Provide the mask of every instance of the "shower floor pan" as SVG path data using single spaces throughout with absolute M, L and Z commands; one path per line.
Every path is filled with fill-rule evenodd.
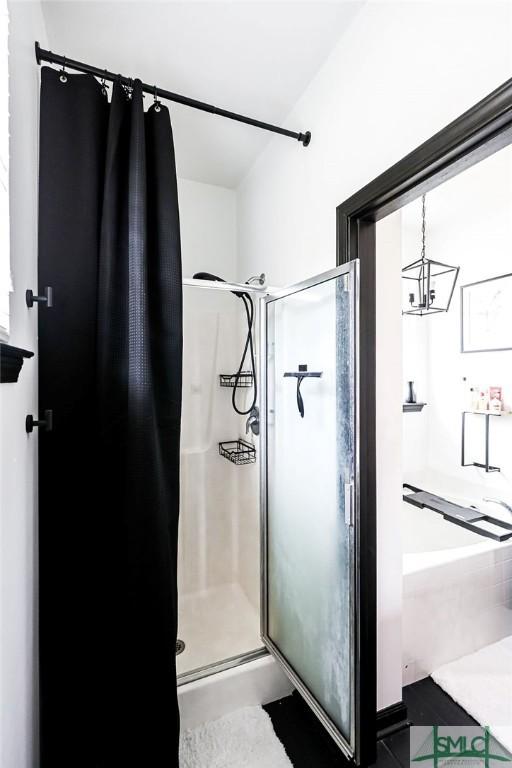
M 259 615 L 238 584 L 232 583 L 202 591 L 183 595 L 179 602 L 178 636 L 185 644 L 185 649 L 176 658 L 178 676 L 197 669 L 221 662 L 226 659 L 261 648 L 262 644 L 259 635 Z

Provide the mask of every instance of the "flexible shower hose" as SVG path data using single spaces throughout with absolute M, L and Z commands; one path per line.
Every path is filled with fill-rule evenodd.
M 252 331 L 254 319 L 254 305 L 250 294 L 242 291 L 231 291 L 234 295 L 243 300 L 247 319 L 248 331 L 239 368 L 235 376 L 235 381 L 232 394 L 232 404 L 235 412 L 241 415 L 249 415 L 254 408 L 257 400 L 257 389 L 255 361 Z M 253 398 L 250 407 L 246 410 L 241 410 L 236 403 L 236 392 L 239 387 L 239 383 L 248 349 L 250 350 L 251 368 L 254 389 Z M 194 274 L 194 279 L 213 280 L 213 281 L 226 282 L 223 278 L 208 272 L 198 272 Z M 260 278 L 264 278 L 263 274 Z
M 232 404 L 235 412 L 241 415 L 249 415 L 254 408 L 257 400 L 257 387 L 253 338 L 252 331 L 254 319 L 254 306 L 252 298 L 249 294 L 241 294 L 240 297 L 243 301 L 246 313 L 247 321 L 247 335 L 239 367 L 235 377 L 235 381 L 232 396 Z M 239 387 L 239 382 L 243 369 L 248 348 L 250 352 L 250 357 L 253 380 L 253 396 L 251 404 L 247 410 L 243 410 L 238 407 L 236 403 L 236 394 Z

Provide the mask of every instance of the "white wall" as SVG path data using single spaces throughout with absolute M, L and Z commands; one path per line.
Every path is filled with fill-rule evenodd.
M 400 426 L 402 415 L 401 383 L 402 379 L 401 317 L 401 210 L 379 222 L 376 229 L 377 267 L 376 333 L 376 374 L 377 378 L 376 399 L 377 483 L 377 537 L 378 541 L 377 560 L 378 585 L 377 596 L 378 629 L 377 636 L 377 658 L 379 674 L 377 709 L 387 706 L 392 698 L 401 699 L 401 691 L 397 671 L 402 662 L 401 644 L 402 622 L 402 558 L 396 554 L 400 544 L 400 512 L 402 504 L 402 437 Z
M 312 142 L 307 149 L 283 137 L 274 137 L 239 187 L 239 225 L 240 275 L 265 270 L 272 284 L 294 281 L 333 265 L 335 258 L 335 206 L 510 77 L 512 52 L 509 42 L 512 29 L 512 10 L 509 2 L 482 2 L 473 3 L 447 2 L 370 2 L 366 4 L 283 124 L 312 131 Z
M 11 768 L 31 768 L 37 765 L 37 658 L 36 654 L 37 612 L 37 581 L 36 462 L 37 435 L 26 437 L 24 422 L 27 413 L 37 413 L 37 359 L 25 361 L 18 384 L 0 384 L 1 430 L 0 444 L 1 500 L 1 585 L 0 598 L 1 620 L 0 633 L 1 653 L 0 708 L 0 765 Z M 26 288 L 37 286 L 37 174 L 39 73 L 34 56 L 34 40 L 47 41 L 39 2 L 10 3 L 10 154 L 11 254 L 14 290 L 11 300 L 11 343 L 37 352 L 37 310 L 27 310 L 24 296 Z
M 265 270 L 271 284 L 290 283 L 335 265 L 335 208 L 342 201 L 511 76 L 512 61 L 512 9 L 508 3 L 396 3 L 378 2 L 365 5 L 284 123 L 312 131 L 312 143 L 307 150 L 284 138 L 274 137 L 239 187 L 238 204 L 239 236 L 239 276 Z M 401 668 L 391 650 L 398 641 L 392 632 L 381 650 L 396 668 L 379 681 L 379 701 L 382 707 L 400 698 Z M 396 545 L 396 551 L 380 552 L 383 564 L 400 555 Z M 386 623 L 382 602 L 379 629 Z
M 183 272 L 183 277 L 192 277 L 195 272 L 208 271 L 227 280 L 235 280 L 236 264 L 236 195 L 233 190 L 222 187 L 179 178 L 178 184 Z
M 430 321 L 420 317 L 404 315 L 402 325 L 403 359 L 403 378 L 400 383 L 400 391 L 404 401 L 407 394 L 407 382 L 413 381 L 418 402 L 430 403 L 428 364 L 429 335 L 428 330 Z M 422 475 L 426 468 L 428 452 L 428 419 L 429 411 L 424 409 L 421 413 L 405 413 L 402 420 L 404 450 L 403 455 L 403 478 L 414 484 L 415 478 Z M 413 254 L 417 255 L 419 251 L 419 218 L 416 224 Z M 411 251 L 405 246 L 403 254 L 404 265 L 412 263 Z M 404 239 L 411 245 L 411 239 L 406 237 L 407 231 L 404 231 Z M 415 213 L 419 213 L 419 209 L 415 205 Z

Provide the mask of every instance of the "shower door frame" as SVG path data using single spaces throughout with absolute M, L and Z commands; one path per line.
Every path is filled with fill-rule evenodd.
M 387 725 L 396 711 L 402 724 L 407 718 L 406 706 L 394 705 L 377 714 L 377 513 L 376 490 L 376 223 L 456 175 L 512 143 L 512 79 L 510 79 L 417 148 L 338 206 L 336 212 L 337 265 L 358 259 L 360 264 L 360 294 L 359 313 L 360 341 L 360 369 L 358 398 L 360 406 L 360 518 L 359 533 L 360 581 L 360 612 L 358 645 L 360 658 L 366 660 L 356 671 L 356 714 L 361 720 L 356 726 L 356 735 L 361 733 L 361 724 L 375 723 L 375 738 L 359 743 L 359 763 L 369 765 L 376 760 L 377 721 L 386 719 Z M 359 120 L 359 113 L 353 113 L 353 120 Z
M 358 386 L 359 378 L 359 354 L 360 334 L 357 310 L 360 295 L 358 264 L 352 271 L 346 263 L 311 277 L 299 283 L 270 291 L 259 299 L 259 373 L 260 441 L 260 593 L 260 625 L 261 637 L 266 649 L 277 661 L 289 679 L 347 759 L 359 763 L 358 752 L 360 740 L 358 730 L 360 721 L 356 711 L 359 701 L 355 690 L 357 669 L 361 663 L 360 650 L 357 641 L 360 617 L 359 602 L 359 591 L 360 568 L 358 531 L 359 527 L 359 506 L 360 486 L 359 463 L 360 458 Z M 354 400 L 354 443 L 353 470 L 351 486 L 350 515 L 351 519 L 348 525 L 354 532 L 350 577 L 351 587 L 349 601 L 352 624 L 352 631 L 350 639 L 350 660 L 352 664 L 349 693 L 351 714 L 350 736 L 346 738 L 327 713 L 270 636 L 268 624 L 268 510 L 269 506 L 268 487 L 268 433 L 267 424 L 268 376 L 267 357 L 268 353 L 267 310 L 268 304 L 336 279 L 343 276 L 352 277 L 351 287 L 352 291 L 351 300 L 354 313 L 354 325 L 349 329 L 352 335 L 350 344 L 354 378 L 353 386 Z

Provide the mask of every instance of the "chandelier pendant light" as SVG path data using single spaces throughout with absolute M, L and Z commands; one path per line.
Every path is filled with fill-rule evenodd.
M 422 237 L 421 258 L 402 269 L 402 277 L 406 282 L 403 314 L 423 316 L 448 311 L 451 303 L 460 268 L 435 261 L 426 257 L 426 196 L 422 195 Z

